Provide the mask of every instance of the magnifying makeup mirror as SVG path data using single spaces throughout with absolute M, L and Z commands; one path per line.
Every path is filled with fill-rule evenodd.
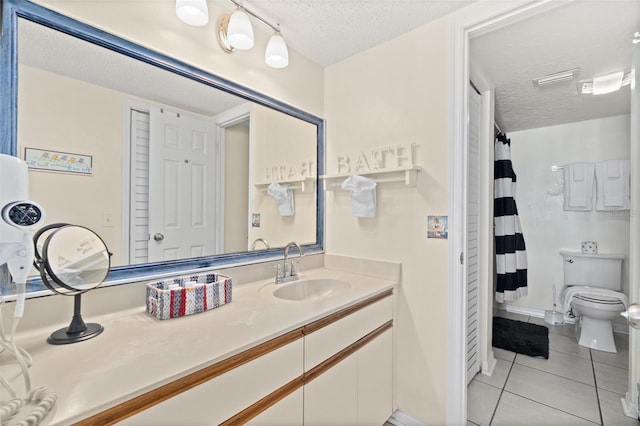
M 96 233 L 85 227 L 63 223 L 58 223 L 43 227 L 34 234 L 35 256 L 34 264 L 39 271 L 44 284 L 55 293 L 68 296 L 74 296 L 74 312 L 71 322 L 67 328 L 60 329 L 51 334 L 47 340 L 51 344 L 59 345 L 73 343 L 86 340 L 99 335 L 104 329 L 102 325 L 95 323 L 86 324 L 82 319 L 81 310 L 81 294 L 99 286 L 107 277 L 110 267 L 110 259 L 111 255 L 102 239 Z

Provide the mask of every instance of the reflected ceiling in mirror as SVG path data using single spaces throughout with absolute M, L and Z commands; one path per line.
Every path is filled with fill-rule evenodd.
M 322 250 L 323 196 L 315 182 L 323 167 L 324 124 L 321 119 L 270 98 L 28 2 L 17 2 L 21 6 L 5 10 L 5 16 L 17 12 L 17 57 L 3 57 L 4 94 L 18 93 L 15 99 L 0 105 L 5 111 L 15 108 L 16 141 L 2 141 L 0 149 L 24 158 L 26 147 L 46 152 L 44 160 L 30 171 L 30 197 L 42 203 L 49 222 L 71 222 L 97 230 L 113 253 L 112 264 L 116 267 L 109 278 L 122 279 L 263 259 L 277 255 L 288 241 L 301 242 L 309 252 Z M 276 198 L 267 194 L 267 187 L 274 181 L 292 190 L 295 215 L 283 216 Z M 82 174 L 45 170 L 54 159 L 68 162 L 80 157 L 92 160 L 90 173 Z M 147 193 L 138 193 L 136 187 L 148 185 Z M 11 47 L 11 37 L 4 38 L 3 47 Z M 173 145 L 183 146 L 182 152 L 170 151 Z M 10 123 L 3 126 L 9 136 L 13 131 Z M 176 243 L 171 234 L 181 234 L 182 240 Z

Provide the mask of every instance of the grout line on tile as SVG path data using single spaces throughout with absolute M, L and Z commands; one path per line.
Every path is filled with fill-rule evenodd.
M 591 359 L 592 371 L 595 387 L 596 397 L 598 405 L 598 410 L 601 424 L 604 425 L 602 411 L 598 389 L 597 376 L 596 376 L 594 364 L 592 351 L 593 350 L 589 349 L 590 359 Z
M 594 387 L 593 385 L 576 380 L 568 377 L 562 376 L 558 374 L 537 368 L 530 365 L 521 364 L 517 363 L 523 367 L 528 368 L 544 373 L 558 377 L 578 383 L 584 385 Z M 572 355 L 571 356 L 581 359 L 586 360 L 586 358 L 582 358 Z M 514 362 L 516 361 L 515 360 L 519 354 L 517 354 L 515 359 L 514 357 Z M 592 363 L 592 371 L 593 369 L 593 361 Z M 571 354 L 564 354 L 566 355 L 570 355 Z M 551 349 L 550 352 L 552 352 Z
M 508 381 L 516 359 L 518 355 L 517 352 L 511 362 L 511 365 L 502 386 L 499 397 L 493 410 L 488 426 L 490 426 L 493 422 L 495 416 L 503 394 L 505 391 L 506 385 Z
M 566 414 L 589 422 L 595 424 L 599 424 L 588 419 L 572 413 L 563 410 L 544 403 L 516 393 L 509 391 L 504 391 L 511 394 L 533 402 L 537 404 L 541 405 Z M 602 420 L 602 416 L 600 425 L 603 425 Z

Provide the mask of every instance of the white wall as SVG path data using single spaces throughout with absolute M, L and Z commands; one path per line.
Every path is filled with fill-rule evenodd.
M 317 174 L 317 126 L 253 103 L 251 114 L 251 158 L 253 182 L 258 183 L 280 182 Z M 294 188 L 294 216 L 280 216 L 275 199 L 266 193 L 266 187 L 259 189 L 255 186 L 250 188 L 251 212 L 261 214 L 261 227 L 251 227 L 249 238 L 251 242 L 258 238 L 263 238 L 273 247 L 282 247 L 292 240 L 301 244 L 315 243 L 316 239 L 316 197 L 315 188 L 305 192 Z M 282 183 L 291 187 L 299 186 L 301 183 Z M 274 172 L 274 167 L 279 170 Z
M 249 127 L 246 122 L 225 128 L 225 187 L 224 210 L 224 253 L 240 252 L 248 250 L 248 223 L 250 219 L 249 206 L 249 160 L 250 156 L 249 141 Z
M 27 66 L 20 66 L 18 114 L 18 155 L 24 159 L 24 147 L 91 155 L 93 162 L 93 172 L 91 176 L 66 173 L 56 173 L 34 170 L 29 170 L 29 196 L 44 207 L 46 224 L 63 222 L 85 226 L 96 231 L 103 239 L 113 254 L 112 265 L 122 265 L 122 158 L 123 112 L 124 94 Z M 111 214 L 111 226 L 104 226 L 103 214 Z M 73 121 L 77 125 L 69 126 Z M 88 103 L 94 107 L 87 108 Z
M 528 259 L 528 296 L 507 304 L 537 310 L 552 309 L 552 287 L 555 283 L 559 296 L 563 283 L 563 268 L 562 259 L 558 252 L 561 248 L 580 250 L 582 241 L 597 241 L 600 253 L 623 253 L 628 260 L 630 239 L 630 220 L 629 211 L 619 212 L 580 212 L 563 210 L 562 171 L 552 173 L 551 166 L 580 162 L 597 162 L 605 160 L 630 158 L 630 115 L 612 117 L 509 133 L 511 141 L 512 162 L 517 176 L 517 189 L 516 200 L 526 242 Z M 623 263 L 623 292 L 629 294 L 628 261 Z
M 357 152 L 384 145 L 413 142 L 417 144 L 415 162 L 424 169 L 419 175 L 418 187 L 409 187 L 396 183 L 380 183 L 377 190 L 378 212 L 374 219 L 359 219 L 352 217 L 349 193 L 338 190 L 326 193 L 327 250 L 331 253 L 400 261 L 403 269 L 395 327 L 398 338 L 398 401 L 400 409 L 429 424 L 443 424 L 445 420 L 447 347 L 447 240 L 426 239 L 427 215 L 446 215 L 448 210 L 448 65 L 448 22 L 440 20 L 327 68 L 325 75 L 325 98 L 327 129 L 327 170 L 336 170 L 336 154 Z

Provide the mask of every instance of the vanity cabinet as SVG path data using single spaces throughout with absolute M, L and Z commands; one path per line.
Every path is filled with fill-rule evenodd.
M 180 393 L 165 401 L 126 419 L 120 425 L 154 425 L 220 424 L 294 379 L 302 374 L 303 340 L 299 339 L 288 344 L 190 389 Z M 281 411 L 274 410 L 270 417 L 279 422 L 277 416 Z
M 108 424 L 139 425 L 221 424 L 226 425 L 248 424 L 257 425 L 325 425 L 329 424 L 360 425 L 383 424 L 392 413 L 393 363 L 392 319 L 393 315 L 393 291 L 390 289 L 271 339 L 214 364 L 166 384 L 81 421 L 75 425 L 104 425 Z
M 304 425 L 324 425 L 328 424 L 361 425 L 383 424 L 392 413 L 392 396 L 393 386 L 392 363 L 392 298 L 388 297 L 317 330 L 313 330 L 313 323 L 305 332 L 305 364 Z

